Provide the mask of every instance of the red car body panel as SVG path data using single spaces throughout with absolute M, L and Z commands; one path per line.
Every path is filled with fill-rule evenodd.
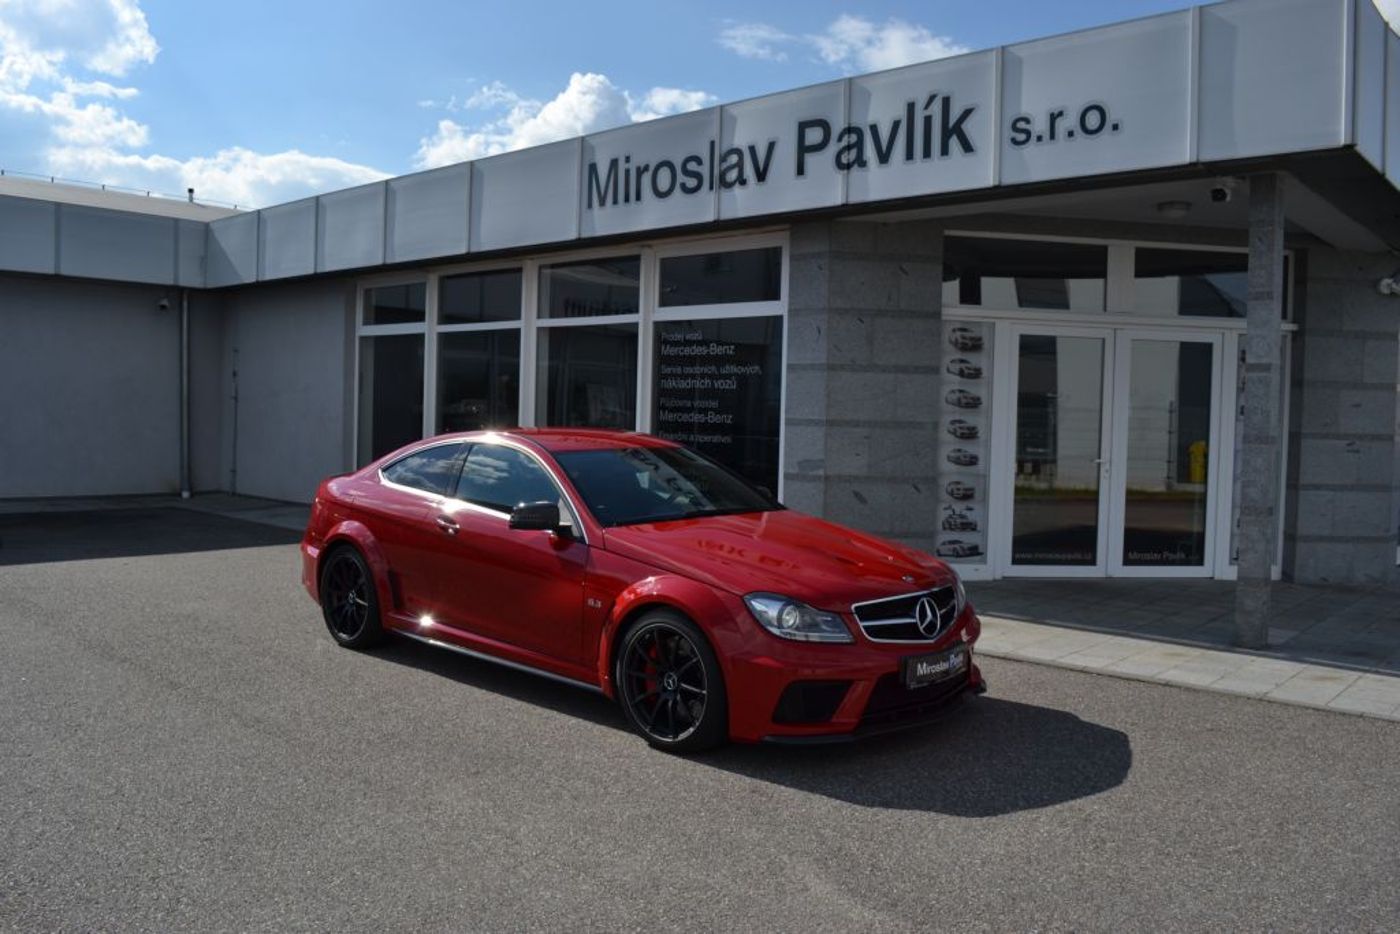
M 362 551 L 375 578 L 383 625 L 417 638 L 484 655 L 586 685 L 613 697 L 612 658 L 618 637 L 638 611 L 659 606 L 674 608 L 701 626 L 716 652 L 729 696 L 729 737 L 742 741 L 848 735 L 858 730 L 877 682 L 897 672 L 907 656 L 937 652 L 961 642 L 971 650 L 981 626 L 970 603 L 935 641 L 877 642 L 867 637 L 853 616 L 852 604 L 949 585 L 955 577 L 945 563 L 921 552 L 787 509 L 606 528 L 599 524 L 551 454 L 600 447 L 670 445 L 656 438 L 622 432 L 535 429 L 442 436 L 407 446 L 352 474 L 326 480 L 318 490 L 302 546 L 304 587 L 317 600 L 320 561 L 328 548 L 345 541 Z M 581 535 L 509 530 L 506 516 L 447 497 L 407 490 L 382 481 L 379 468 L 420 447 L 450 439 L 515 446 L 531 452 L 546 465 L 575 508 Z M 751 592 L 777 592 L 844 617 L 853 639 L 850 643 L 797 642 L 771 634 L 752 617 L 742 598 Z M 831 719 L 819 723 L 775 723 L 773 713 L 786 687 L 799 680 L 852 682 Z M 963 688 L 980 689 L 981 672 L 970 662 Z M 456 523 L 450 534 L 439 519 Z

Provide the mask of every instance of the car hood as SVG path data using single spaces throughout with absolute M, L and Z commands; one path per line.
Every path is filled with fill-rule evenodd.
M 790 510 L 782 510 L 608 528 L 604 533 L 607 550 L 739 595 L 760 591 L 780 593 L 825 610 L 846 611 L 855 602 L 900 594 L 947 582 L 953 575 L 943 562 L 916 550 Z

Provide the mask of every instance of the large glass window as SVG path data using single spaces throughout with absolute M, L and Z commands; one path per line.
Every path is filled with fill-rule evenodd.
M 976 237 L 947 237 L 944 242 L 943 301 L 945 305 L 980 306 L 1004 310 L 1041 309 L 1092 312 L 1104 312 L 1107 274 L 1107 247 L 1102 245 Z
M 1139 247 L 1135 251 L 1134 311 L 1139 314 L 1159 316 L 1214 317 L 1243 318 L 1247 315 L 1248 288 L 1248 255 L 1240 252 L 1212 251 Z M 1284 308 L 1287 315 L 1289 276 L 1284 274 Z
M 420 334 L 361 336 L 358 390 L 358 463 L 365 464 L 403 445 L 422 437 L 423 419 L 424 337 Z
M 748 302 L 775 301 L 781 299 L 781 246 L 757 249 L 717 252 L 664 258 L 660 260 L 660 283 L 659 306 L 674 307 Z
M 452 332 L 439 334 L 437 430 L 443 432 L 513 427 L 518 424 L 520 348 L 521 336 L 518 327 L 504 330 Z
M 475 273 L 444 277 L 439 281 L 439 325 L 468 324 L 498 321 L 519 321 L 521 313 L 522 272 L 518 269 Z
M 625 429 L 635 428 L 638 339 L 638 328 L 635 324 L 540 328 L 538 332 L 537 423 L 542 426 L 580 426 Z
M 368 325 L 419 323 L 425 322 L 427 288 L 425 283 L 417 283 L 370 288 L 365 291 L 363 305 L 363 324 Z
M 544 318 L 561 318 L 637 314 L 640 306 L 640 256 L 630 256 L 541 266 L 540 272 L 539 317 Z
M 720 461 L 752 482 L 771 491 L 777 490 L 782 366 L 783 322 L 780 316 L 659 322 L 655 325 L 653 431 L 658 436 L 683 443 Z

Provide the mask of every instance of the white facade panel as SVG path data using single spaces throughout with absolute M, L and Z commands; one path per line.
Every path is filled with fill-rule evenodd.
M 1347 85 L 1344 52 L 1350 26 L 1346 12 L 1346 0 L 1236 0 L 1201 8 L 1200 66 L 1198 131 L 1200 159 L 1206 161 L 1337 147 L 1346 143 L 1344 114 Z
M 317 213 L 317 200 L 312 198 L 260 210 L 262 216 L 259 233 L 259 254 L 258 277 L 264 281 L 314 273 Z
M 317 226 L 316 271 L 326 271 L 382 264 L 384 259 L 385 207 L 386 183 L 380 182 L 319 196 L 317 200 L 318 219 Z
M 22 272 L 52 274 L 56 272 L 55 242 L 56 238 L 57 207 L 54 203 L 14 197 L 0 196 L 0 269 Z
M 709 222 L 717 217 L 717 187 L 714 175 L 719 128 L 720 108 L 712 108 L 592 135 L 583 139 L 580 202 L 580 236 L 601 235 Z
M 208 227 L 206 266 L 206 285 L 212 288 L 248 283 L 257 280 L 259 211 L 212 221 Z
M 1353 136 L 1358 151 L 1379 170 L 1384 168 L 1386 42 L 1388 34 L 1386 23 L 1370 0 L 1357 0 L 1355 41 L 1354 110 Z
M 470 245 L 473 252 L 570 240 L 578 237 L 578 222 L 581 139 L 573 139 L 472 162 Z
M 175 220 L 171 218 L 120 212 L 74 205 L 59 205 L 59 273 L 63 275 L 122 280 L 134 282 L 172 284 L 175 280 Z
M 847 171 L 847 201 L 854 203 L 984 187 L 995 185 L 993 155 L 996 143 L 996 52 L 982 52 L 851 79 L 849 93 L 849 126 L 844 141 L 860 148 L 847 159 L 857 163 Z
M 1191 16 L 1190 11 L 1121 24 L 1080 34 L 1051 38 L 1008 47 L 1003 50 L 1001 183 L 1011 184 L 1180 164 L 1190 161 Z
M 207 239 L 205 222 L 186 220 L 176 220 L 177 251 L 176 262 L 176 284 L 186 287 L 201 288 L 205 286 L 205 274 Z
M 723 106 L 716 172 L 720 217 L 726 219 L 840 205 L 844 201 L 845 173 L 837 168 L 837 136 L 846 124 L 846 81 L 839 81 Z
M 464 254 L 468 249 L 469 206 L 471 179 L 471 163 L 462 163 L 430 171 L 391 179 L 386 184 L 386 240 L 385 261 L 391 263 Z

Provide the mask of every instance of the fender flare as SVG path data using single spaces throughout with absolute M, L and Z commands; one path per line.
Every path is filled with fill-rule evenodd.
M 323 539 L 316 569 L 316 578 L 319 587 L 321 568 L 326 555 L 339 544 L 350 544 L 360 552 L 369 566 L 374 579 L 382 617 L 393 610 L 395 606 L 390 578 L 389 564 L 374 536 L 364 524 L 356 520 L 343 520 L 332 527 Z
M 612 663 L 618 637 L 625 623 L 638 611 L 650 607 L 665 607 L 679 612 L 701 629 L 715 649 L 713 629 L 734 626 L 729 609 L 711 587 L 688 578 L 673 574 L 659 574 L 634 582 L 618 594 L 613 602 L 611 610 L 600 631 L 597 659 L 599 684 L 606 696 L 613 698 L 616 692 L 612 674 Z M 724 654 L 714 649 L 726 682 L 731 678 Z

